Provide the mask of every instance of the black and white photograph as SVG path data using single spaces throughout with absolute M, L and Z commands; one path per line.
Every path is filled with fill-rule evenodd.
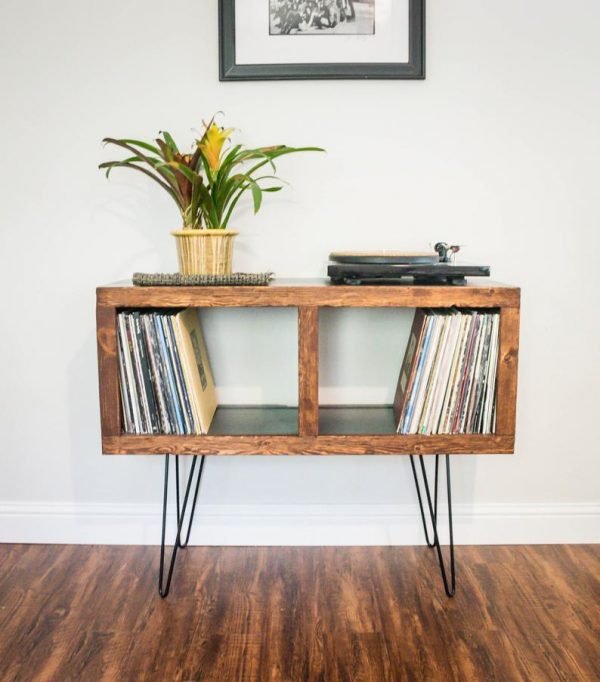
M 375 0 L 268 0 L 270 4 L 269 21 L 269 35 L 375 35 Z

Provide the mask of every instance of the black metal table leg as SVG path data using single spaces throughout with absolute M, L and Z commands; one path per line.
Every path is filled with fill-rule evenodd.
M 187 530 L 185 534 L 185 539 L 182 543 L 180 536 L 179 541 L 179 548 L 186 548 L 188 545 L 190 537 L 192 524 L 199 492 L 200 482 L 202 475 L 205 462 L 205 457 L 201 456 L 198 474 L 190 514 Z M 180 512 L 180 506 L 179 461 L 179 457 L 176 456 L 175 462 L 176 480 L 176 496 L 177 526 L 179 529 L 180 523 L 180 515 L 183 516 L 184 511 Z M 188 480 L 188 488 L 193 472 L 193 468 L 196 458 L 194 455 L 194 462 Z
M 450 580 L 449 582 L 439 539 L 437 526 L 438 516 L 438 487 L 439 455 L 435 455 L 434 502 L 432 502 L 429 484 L 423 456 L 419 454 L 420 465 L 432 529 L 431 539 L 428 531 L 419 481 L 413 455 L 410 458 L 425 535 L 427 546 L 436 549 L 437 555 L 446 594 L 449 598 L 454 596 L 456 588 L 454 547 L 451 489 L 450 464 L 450 456 L 446 454 L 446 474 L 449 532 L 450 572 Z
M 197 456 L 193 456 L 192 464 L 188 477 L 182 506 L 180 502 L 179 464 L 179 456 L 175 455 L 175 475 L 177 531 L 172 551 L 167 575 L 166 584 L 164 584 L 165 551 L 167 506 L 168 500 L 169 466 L 170 455 L 166 454 L 165 461 L 163 507 L 158 591 L 161 597 L 165 598 L 169 593 L 175 562 L 178 550 L 187 547 L 189 541 L 205 459 L 203 455 L 200 460 L 193 498 L 185 539 L 182 541 L 182 532 L 197 461 Z

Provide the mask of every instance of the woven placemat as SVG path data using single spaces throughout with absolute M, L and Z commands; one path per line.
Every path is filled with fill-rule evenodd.
M 274 273 L 270 272 L 262 273 L 233 273 L 229 275 L 184 275 L 177 273 L 134 273 L 132 279 L 134 285 L 139 286 L 266 286 L 274 277 Z

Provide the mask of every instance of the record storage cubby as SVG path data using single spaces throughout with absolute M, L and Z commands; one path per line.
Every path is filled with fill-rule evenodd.
M 102 451 L 106 454 L 256 455 L 497 454 L 514 452 L 519 334 L 520 289 L 492 282 L 469 283 L 465 286 L 336 286 L 320 280 L 277 280 L 267 287 L 135 287 L 124 283 L 97 288 L 97 328 L 102 441 Z M 319 311 L 328 308 L 454 308 L 494 309 L 500 313 L 500 334 L 496 388 L 496 428 L 494 434 L 402 435 L 395 433 L 391 405 L 319 405 Z M 137 435 L 124 433 L 119 385 L 116 319 L 120 310 L 179 309 L 188 307 L 207 308 L 271 308 L 292 308 L 297 310 L 297 354 L 298 406 L 276 405 L 235 406 L 219 405 L 208 435 Z M 389 372 L 397 375 L 402 357 Z

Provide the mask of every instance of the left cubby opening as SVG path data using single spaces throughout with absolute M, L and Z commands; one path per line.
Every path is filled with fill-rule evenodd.
M 127 434 L 172 435 L 294 435 L 298 433 L 297 380 L 297 310 L 288 308 L 171 308 L 167 309 L 117 309 L 117 335 L 122 432 Z

